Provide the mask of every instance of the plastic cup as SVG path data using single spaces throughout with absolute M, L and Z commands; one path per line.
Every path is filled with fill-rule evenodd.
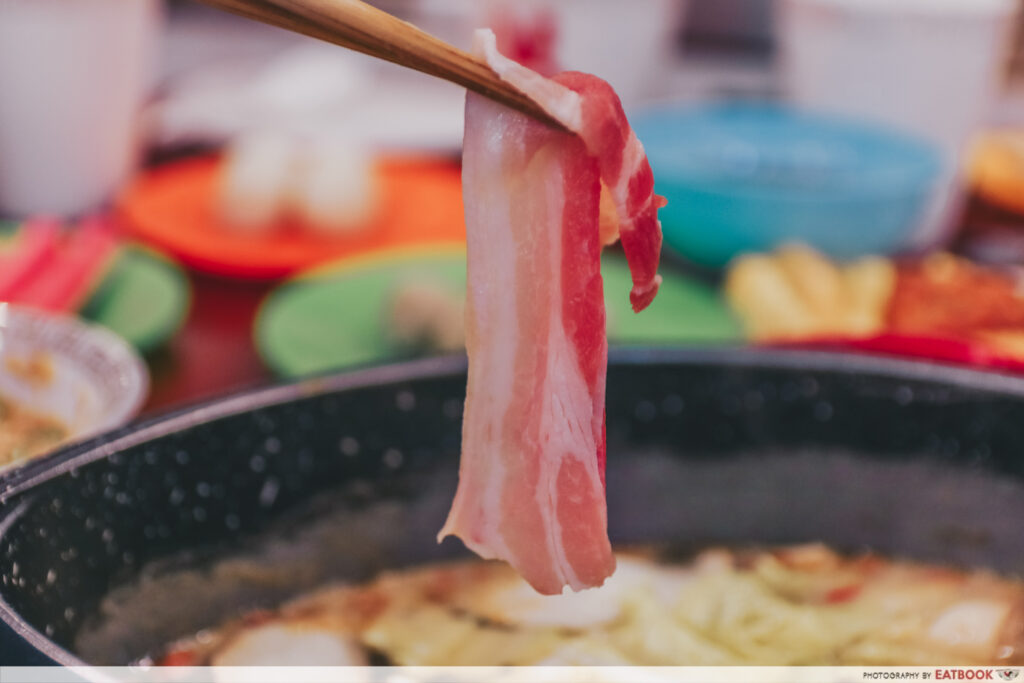
M 0 0 L 0 214 L 16 217 L 39 213 L 73 215 L 95 210 L 105 202 L 131 170 L 136 157 L 139 113 L 150 83 L 162 12 L 159 0 Z

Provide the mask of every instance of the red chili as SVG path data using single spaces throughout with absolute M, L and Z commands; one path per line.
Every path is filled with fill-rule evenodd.
M 826 593 L 825 600 L 826 604 L 837 604 L 851 601 L 861 592 L 862 586 L 858 584 L 850 584 L 850 585 L 839 587 L 831 590 Z
M 182 649 L 170 652 L 163 657 L 158 663 L 161 666 L 194 666 L 197 662 L 197 657 L 194 651 Z

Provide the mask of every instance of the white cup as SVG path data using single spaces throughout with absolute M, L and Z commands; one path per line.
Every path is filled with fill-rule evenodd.
M 150 84 L 162 12 L 160 0 L 0 0 L 0 214 L 20 217 L 36 213 L 71 215 L 91 211 L 105 203 L 131 170 L 136 157 L 139 113 Z
M 907 246 L 914 247 L 932 246 L 949 238 L 964 196 L 961 174 L 963 154 L 973 132 L 984 123 L 994 105 L 1012 37 L 1013 21 L 1019 0 L 783 0 L 779 17 L 784 87 L 794 104 L 830 113 L 856 117 L 899 129 L 935 144 L 943 155 L 944 171 L 922 221 Z

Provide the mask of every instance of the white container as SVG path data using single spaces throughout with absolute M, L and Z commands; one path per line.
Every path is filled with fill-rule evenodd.
M 85 213 L 104 203 L 130 171 L 135 160 L 139 113 L 145 97 L 156 52 L 162 8 L 159 0 L 0 0 L 0 214 L 21 216 L 38 213 L 65 215 Z
M 470 48 L 473 29 L 487 26 L 496 11 L 505 11 L 528 21 L 540 12 L 550 12 L 555 24 L 555 57 L 560 69 L 582 71 L 599 76 L 611 84 L 627 108 L 661 92 L 660 84 L 674 64 L 674 42 L 683 28 L 688 0 L 418 0 L 409 18 L 426 30 L 464 49 Z
M 960 175 L 964 149 L 975 130 L 985 122 L 996 100 L 1010 45 L 1017 0 L 783 0 L 779 17 L 783 79 L 786 92 L 796 105 L 820 111 L 857 117 L 894 127 L 932 142 L 941 150 L 945 161 L 945 173 L 910 246 L 921 247 L 939 243 L 949 237 L 964 197 Z
M 37 414 L 55 419 L 69 431 L 66 441 L 76 442 L 122 426 L 136 415 L 148 396 L 149 376 L 146 364 L 131 345 L 109 330 L 84 322 L 73 316 L 52 314 L 0 302 L 0 395 Z M 52 370 L 52 376 L 43 381 L 11 372 L 13 363 L 27 364 L 34 361 L 42 362 Z M 9 467 L 0 463 L 0 471 Z

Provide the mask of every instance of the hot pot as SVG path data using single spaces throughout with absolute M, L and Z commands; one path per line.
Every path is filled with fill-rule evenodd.
M 246 609 L 274 604 L 329 580 L 365 580 L 379 570 L 468 555 L 456 539 L 434 542 L 455 488 L 466 368 L 463 358 L 444 358 L 350 372 L 246 393 L 135 425 L 32 463 L 0 479 L 0 610 L 3 663 L 122 664 Z M 616 544 L 661 543 L 697 547 L 704 543 L 765 544 L 822 541 L 841 549 L 869 548 L 898 556 L 1015 573 L 1024 572 L 1024 378 L 921 363 L 823 353 L 731 350 L 631 350 L 614 353 L 607 380 L 609 533 Z M 258 569 L 222 574 L 215 584 L 195 583 L 169 595 L 145 595 L 119 624 L 104 623 L 105 598 L 149 573 L 246 553 L 262 542 Z

